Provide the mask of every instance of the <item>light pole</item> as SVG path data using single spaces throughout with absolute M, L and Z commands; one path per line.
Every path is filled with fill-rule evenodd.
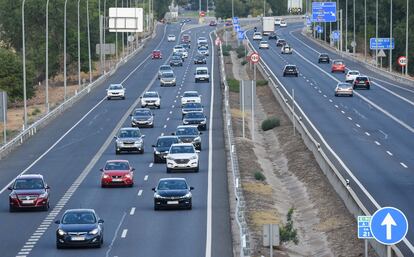
M 122 34 L 122 56 L 121 61 L 124 57 L 125 59 L 125 52 L 124 45 L 125 41 L 124 40 L 124 36 L 125 32 L 121 32 Z M 124 0 L 122 0 L 122 9 L 124 6 Z
M 87 9 L 86 7 L 87 15 L 87 24 L 88 42 L 88 52 L 89 70 L 89 83 L 92 83 L 92 73 L 91 56 L 91 49 L 90 34 L 90 30 L 89 13 L 89 0 L 87 0 Z
M 378 42 L 378 0 L 376 0 L 376 32 L 375 47 L 375 51 L 376 67 L 378 67 L 378 44 L 377 46 Z
M 98 14 L 99 20 L 98 18 L 99 26 L 99 32 L 100 38 L 99 36 L 100 42 L 100 63 L 101 69 L 100 71 L 101 75 L 104 74 L 103 69 L 104 65 L 103 67 L 103 45 L 102 47 L 103 41 L 103 26 L 102 24 L 103 20 L 101 16 L 101 0 L 99 0 L 98 3 Z
M 80 4 L 80 0 L 78 0 L 77 7 L 77 32 L 78 36 L 77 40 L 78 54 L 78 82 L 79 90 L 81 87 L 81 77 L 80 73 L 81 69 L 80 50 L 80 10 L 79 6 Z
M 356 30 L 356 25 L 355 10 L 355 0 L 353 0 L 353 45 L 352 43 L 353 50 L 353 54 L 355 54 L 356 38 L 356 34 L 355 36 Z
M 25 29 L 24 16 L 24 12 L 25 0 L 22 0 L 22 8 L 21 12 L 22 18 L 21 16 L 22 22 L 22 44 L 23 64 L 22 62 L 23 68 L 23 86 L 24 114 L 24 130 L 27 126 L 27 109 L 26 82 L 26 66 L 25 47 Z
M 232 18 L 234 18 L 234 0 L 231 1 L 232 11 Z
M 267 16 L 266 15 L 265 7 L 266 3 L 266 0 L 264 0 L 263 3 L 263 17 Z
M 48 70 L 48 29 L 48 10 L 49 0 L 47 0 L 46 3 L 46 25 L 45 42 L 46 46 L 45 47 L 45 58 L 46 62 L 45 73 L 45 98 L 46 96 L 45 103 L 46 113 L 49 113 L 49 103 L 48 80 L 49 71 Z
M 348 0 L 346 0 L 345 13 L 345 24 L 346 22 L 345 27 L 345 52 L 348 52 L 348 46 L 347 48 L 348 40 Z
M 405 72 L 408 77 L 408 66 L 409 62 L 408 57 L 409 59 L 408 51 L 409 35 L 408 36 L 409 29 L 408 24 L 409 26 L 409 0 L 407 0 L 407 5 L 406 3 L 407 8 L 406 15 L 406 49 L 405 49 L 407 61 L 405 68 Z
M 365 61 L 367 58 L 367 2 L 368 1 L 364 0 L 364 51 Z
M 66 100 L 67 94 L 67 54 L 66 50 L 67 44 L 66 36 L 67 24 L 67 1 L 69 0 L 65 0 L 64 7 L 64 101 Z
M 391 44 L 389 56 L 389 70 L 391 73 L 392 69 L 392 38 L 393 34 L 391 33 L 393 33 L 392 22 L 393 15 L 392 14 L 393 6 L 393 2 L 394 1 L 390 0 L 390 42 Z

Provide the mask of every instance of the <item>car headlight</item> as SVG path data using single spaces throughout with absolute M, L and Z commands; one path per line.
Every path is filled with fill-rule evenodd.
M 89 232 L 90 235 L 95 235 L 99 233 L 99 229 L 97 228 L 94 229 Z
M 174 161 L 174 158 L 170 156 L 167 156 L 166 159 L 169 160 Z
M 10 193 L 10 198 L 15 199 L 17 199 L 17 195 L 13 193 L 11 195 Z
M 160 199 L 163 198 L 162 196 L 157 193 L 154 193 L 154 198 Z
M 183 124 L 188 124 L 190 123 L 186 120 L 183 120 Z
M 110 178 L 110 176 L 106 174 L 104 174 L 103 177 L 105 179 Z
M 143 140 L 141 138 L 136 141 L 135 140 L 135 144 L 142 144 L 143 142 Z
M 132 178 L 131 174 L 127 174 L 123 177 L 131 179 Z
M 183 198 L 191 198 L 192 196 L 191 192 L 188 192 L 187 194 L 182 197 Z
M 155 154 L 160 154 L 160 152 L 159 151 L 155 151 Z
M 66 234 L 67 233 L 63 230 L 61 229 L 57 229 L 59 230 L 57 231 L 60 236 L 62 236 Z
M 206 120 L 202 120 L 201 123 L 202 124 L 206 124 Z
M 200 142 L 201 140 L 202 139 L 198 136 L 199 137 L 194 138 L 195 143 L 196 142 Z
M 37 197 L 40 198 L 47 198 L 47 194 L 48 196 L 47 192 L 45 192 L 41 194 Z
M 176 79 L 174 79 L 173 78 L 172 83 L 175 83 L 176 81 Z
M 195 156 L 191 156 L 190 159 L 191 160 L 196 160 L 197 159 L 197 155 L 193 155 Z

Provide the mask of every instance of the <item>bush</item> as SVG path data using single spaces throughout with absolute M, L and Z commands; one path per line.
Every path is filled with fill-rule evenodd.
M 32 112 L 31 115 L 34 116 L 42 112 L 40 110 L 39 108 L 35 108 Z
M 290 208 L 287 214 L 287 223 L 284 225 L 280 227 L 280 240 L 281 244 L 291 241 L 296 245 L 300 242 L 299 241 L 297 233 L 297 229 L 294 229 L 293 225 L 292 214 L 293 216 L 294 207 Z
M 280 126 L 280 121 L 279 119 L 275 117 L 270 117 L 272 118 L 268 118 L 262 122 L 261 126 L 263 131 L 266 131 L 274 128 Z
M 243 60 L 241 63 L 241 65 L 244 65 L 248 63 L 246 60 Z
M 266 179 L 266 178 L 262 172 L 258 171 L 257 170 L 254 174 L 254 178 L 257 180 L 261 181 L 265 181 Z
M 240 92 L 240 84 L 238 80 L 234 79 L 227 79 L 227 83 L 229 87 L 230 92 L 236 92 L 236 93 Z
M 263 86 L 268 85 L 268 81 L 266 80 L 257 80 L 256 82 L 256 86 Z
M 242 58 L 246 56 L 245 54 L 245 50 L 244 46 L 239 46 L 236 50 L 237 56 L 238 58 Z
M 229 56 L 230 54 L 231 49 L 232 51 L 232 46 L 230 45 L 225 46 L 225 45 L 220 46 L 222 47 L 223 56 Z

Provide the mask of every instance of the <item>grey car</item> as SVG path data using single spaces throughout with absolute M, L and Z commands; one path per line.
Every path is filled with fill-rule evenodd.
M 176 77 L 174 73 L 172 72 L 166 72 L 162 74 L 160 80 L 160 85 L 161 87 L 166 86 L 176 86 Z
M 173 71 L 171 66 L 169 65 L 161 65 L 159 68 L 158 75 L 158 79 L 160 79 L 162 74 L 166 72 L 171 72 Z
M 121 128 L 118 133 L 115 137 L 116 141 L 115 142 L 115 152 L 116 154 L 120 154 L 122 152 L 127 152 L 136 151 L 143 155 L 144 151 L 144 139 L 145 135 L 142 135 L 139 128 L 127 127 L 123 128 Z
M 131 116 L 131 126 L 134 127 L 149 127 L 153 128 L 154 126 L 154 116 L 150 109 L 148 108 L 136 108 L 130 116 Z

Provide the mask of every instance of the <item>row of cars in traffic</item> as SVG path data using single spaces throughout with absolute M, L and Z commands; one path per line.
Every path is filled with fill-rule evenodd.
M 175 171 L 199 171 L 199 154 L 202 148 L 201 131 L 207 130 L 207 118 L 204 113 L 201 95 L 195 90 L 183 92 L 181 99 L 181 111 L 182 125 L 179 125 L 172 134 L 159 136 L 153 146 L 153 164 L 165 163 L 167 173 Z M 58 249 L 69 246 L 87 246 L 102 247 L 104 235 L 103 221 L 93 209 L 69 209 L 64 212 L 61 218 L 54 222 L 59 225 L 56 231 L 56 245 Z M 153 109 L 161 109 L 162 103 L 160 93 L 156 91 L 147 91 L 142 94 L 139 108 L 135 108 L 130 115 L 130 126 L 120 128 L 115 137 L 114 148 L 116 156 L 125 152 L 136 152 L 144 155 L 145 147 L 144 140 L 145 136 L 142 132 L 141 128 L 154 128 L 155 124 Z M 23 209 L 38 209 L 46 211 L 50 209 L 50 188 L 41 174 L 25 174 L 17 177 L 9 188 L 9 210 L 12 212 Z M 167 207 L 192 209 L 192 196 L 191 192 L 194 188 L 189 186 L 185 178 L 171 177 L 160 179 L 156 187 L 152 188 L 154 192 L 154 211 Z M 100 182 L 101 187 L 121 186 L 134 187 L 134 173 L 135 169 L 127 159 L 113 159 L 106 161 L 104 166 L 100 169 L 101 173 Z M 173 67 L 181 67 L 188 55 L 188 50 L 191 46 L 191 38 L 187 35 L 183 35 L 181 44 L 174 47 L 172 55 L 168 65 L 161 65 L 158 72 L 158 76 L 161 86 L 175 86 L 177 82 Z M 194 58 L 194 64 L 207 64 L 207 59 L 209 55 L 207 39 L 202 37 L 197 40 L 197 54 Z M 125 99 L 127 95 L 125 87 L 121 84 L 111 84 L 106 91 L 107 100 L 118 99 Z M 194 82 L 210 81 L 208 67 L 195 67 Z M 163 55 L 160 50 L 154 50 L 151 55 L 152 59 L 162 59 Z M 172 42 L 176 40 L 175 35 L 169 35 L 166 40 Z M 177 56 L 182 64 L 177 65 Z

